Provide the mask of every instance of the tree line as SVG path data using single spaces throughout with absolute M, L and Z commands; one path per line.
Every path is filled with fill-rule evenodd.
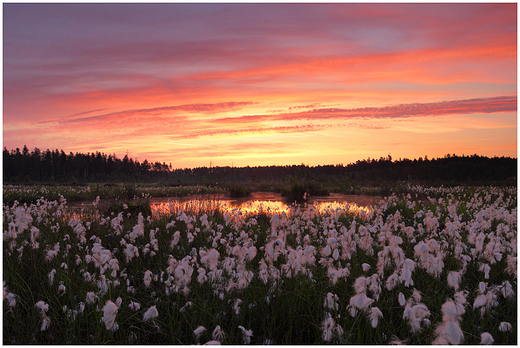
M 18 149 L 10 150 L 4 147 L 3 156 L 3 183 L 56 182 L 64 183 L 105 182 L 161 182 L 172 185 L 196 184 L 219 185 L 242 183 L 309 181 L 328 183 L 349 182 L 359 184 L 385 184 L 390 182 L 403 181 L 434 184 L 459 184 L 463 183 L 486 184 L 490 183 L 516 185 L 517 171 L 517 159 L 509 157 L 489 157 L 474 155 L 468 156 L 446 155 L 442 158 L 430 159 L 426 157 L 412 160 L 406 159 L 393 160 L 390 155 L 376 159 L 359 160 L 350 164 L 309 166 L 304 164 L 299 165 L 242 167 L 203 167 L 179 169 L 172 169 L 171 164 L 157 162 L 151 163 L 145 159 L 142 163 L 126 156 L 122 160 L 116 156 L 98 152 L 84 154 L 71 152 L 67 154 L 62 150 L 41 150 L 35 147 L 31 152 L 25 145 L 22 150 Z
M 42 151 L 35 147 L 31 152 L 25 145 L 22 150 L 18 148 L 10 151 L 4 147 L 3 154 L 3 182 L 28 182 L 32 181 L 39 182 L 106 182 L 121 181 L 126 182 L 158 180 L 165 180 L 172 167 L 161 162 L 150 163 L 145 159 L 142 163 L 126 156 L 122 160 L 114 155 L 109 155 L 98 152 L 85 154 L 81 153 L 71 153 L 67 154 L 62 150 L 50 150 Z

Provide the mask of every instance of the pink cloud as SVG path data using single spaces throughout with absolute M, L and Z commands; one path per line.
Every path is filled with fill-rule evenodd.
M 313 120 L 336 119 L 351 119 L 355 118 L 370 119 L 384 119 L 435 116 L 443 116 L 457 114 L 488 113 L 509 112 L 513 112 L 517 110 L 517 97 L 516 96 L 502 96 L 486 98 L 480 98 L 437 102 L 433 103 L 424 103 L 402 104 L 392 106 L 380 107 L 371 107 L 350 109 L 336 108 L 328 108 L 316 109 L 294 113 L 283 113 L 276 115 L 251 115 L 239 117 L 231 117 L 221 118 L 214 121 L 220 123 L 243 123 L 269 121 Z
M 72 118 L 64 120 L 53 121 L 55 122 L 64 123 L 84 123 L 108 121 L 125 121 L 130 118 L 139 119 L 145 122 L 147 117 L 161 115 L 171 115 L 171 112 L 181 112 L 210 114 L 233 110 L 239 110 L 245 106 L 257 104 L 256 102 L 247 101 L 245 102 L 227 102 L 208 104 L 190 104 L 174 106 L 158 107 L 142 109 L 136 109 L 114 112 L 101 115 L 91 116 L 79 118 Z M 91 113 L 99 110 L 94 110 L 78 113 L 71 117 Z M 40 123 L 50 122 L 54 122 L 52 121 L 46 121 Z
M 170 140 L 190 139 L 227 135 L 241 135 L 248 134 L 246 135 L 272 133 L 294 133 L 318 131 L 335 127 L 336 126 L 331 124 L 315 125 L 307 124 L 305 125 L 286 126 L 268 127 L 259 127 L 237 128 L 225 128 L 201 132 L 187 133 L 178 135 L 170 136 Z

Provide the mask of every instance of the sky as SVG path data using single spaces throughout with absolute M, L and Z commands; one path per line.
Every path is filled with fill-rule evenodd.
M 517 3 L 313 3 L 159 3 L 153 4 L 3 3 L 3 145 L 8 149 L 27 147 L 85 153 L 98 152 L 150 162 L 164 162 L 177 169 L 208 166 L 323 165 L 347 164 L 369 158 L 437 158 L 449 154 L 517 157 Z

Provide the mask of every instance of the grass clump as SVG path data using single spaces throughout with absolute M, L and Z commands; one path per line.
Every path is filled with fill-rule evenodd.
M 248 187 L 240 186 L 233 186 L 229 188 L 229 191 L 230 197 L 236 198 L 243 197 L 248 197 L 251 195 L 251 191 Z

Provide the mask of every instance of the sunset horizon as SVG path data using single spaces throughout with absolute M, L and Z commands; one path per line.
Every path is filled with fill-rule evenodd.
M 443 158 L 446 154 L 517 158 L 517 3 L 429 4 L 424 3 L 234 4 L 189 3 L 125 4 L 8 3 L 3 5 L 3 148 L 22 148 L 69 152 L 115 154 L 119 159 L 127 155 L 135 160 L 171 164 L 173 169 L 218 166 L 346 165 L 370 158 Z

